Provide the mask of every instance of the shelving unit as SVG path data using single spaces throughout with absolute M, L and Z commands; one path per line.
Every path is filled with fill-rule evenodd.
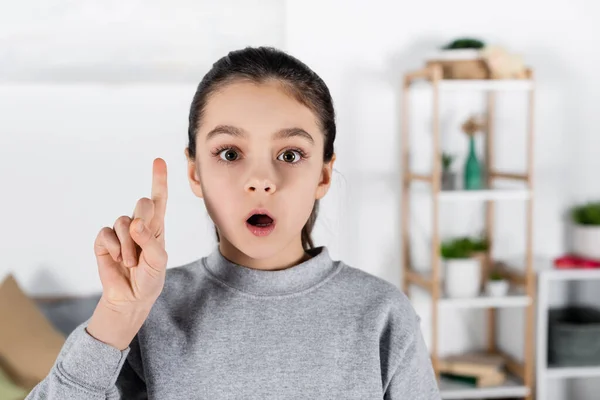
M 548 379 L 561 379 L 595 377 L 600 377 L 600 366 L 580 367 L 553 367 L 548 365 L 548 317 L 550 296 L 549 295 L 551 282 L 583 281 L 596 280 L 600 286 L 600 269 L 596 270 L 562 270 L 554 269 L 541 271 L 538 278 L 538 294 L 537 317 L 538 324 L 537 337 L 537 372 L 536 376 L 537 380 L 536 385 L 538 398 L 543 399 L 547 398 L 547 389 L 546 387 Z
M 416 285 L 428 291 L 432 298 L 432 336 L 431 355 L 434 368 L 438 377 L 443 399 L 469 399 L 517 397 L 533 400 L 533 379 L 534 361 L 533 344 L 535 308 L 534 302 L 536 289 L 532 250 L 533 172 L 533 111 L 535 87 L 531 70 L 527 69 L 527 80 L 442 80 L 442 68 L 436 64 L 407 74 L 403 82 L 402 137 L 403 186 L 402 211 L 403 271 L 402 285 L 404 292 L 410 295 L 409 286 Z M 441 202 L 469 202 L 474 201 L 483 202 L 486 207 L 486 232 L 490 245 L 486 258 L 490 263 L 494 240 L 493 235 L 495 201 L 525 201 L 527 211 L 526 228 L 526 249 L 524 271 L 505 268 L 502 273 L 511 282 L 512 290 L 506 297 L 494 298 L 484 295 L 468 299 L 453 299 L 445 297 L 441 290 L 440 261 L 439 207 Z M 440 91 L 484 91 L 487 95 L 486 166 L 487 190 L 461 190 L 445 191 L 441 189 L 440 108 Z M 487 350 L 492 353 L 501 354 L 505 359 L 510 378 L 500 387 L 476 388 L 439 379 L 438 337 L 439 333 L 438 319 L 440 311 L 450 308 L 482 308 L 487 310 Z M 527 170 L 521 174 L 509 173 L 497 170 L 494 164 L 494 119 L 495 99 L 497 91 L 522 91 L 528 95 Z M 432 172 L 426 175 L 412 173 L 409 162 L 410 146 L 408 127 L 410 101 L 409 97 L 411 90 L 432 90 L 433 131 Z M 411 263 L 409 214 L 411 185 L 415 182 L 428 182 L 433 197 L 432 206 L 431 272 L 426 274 L 415 271 Z M 518 362 L 497 347 L 495 333 L 497 308 L 520 307 L 525 309 L 524 349 L 523 362 Z M 499 179 L 524 183 L 524 189 L 499 189 L 494 183 Z

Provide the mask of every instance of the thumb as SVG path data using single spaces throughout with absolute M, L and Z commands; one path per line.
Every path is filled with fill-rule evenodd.
M 162 272 L 165 268 L 167 263 L 167 253 L 148 227 L 143 219 L 138 218 L 131 224 L 130 233 L 132 238 L 140 247 L 142 251 L 138 265 L 144 262 L 150 267 L 158 272 Z

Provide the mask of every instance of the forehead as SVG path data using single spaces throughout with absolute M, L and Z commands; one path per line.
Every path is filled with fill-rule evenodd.
M 238 81 L 225 85 L 209 97 L 204 110 L 202 123 L 198 132 L 198 136 L 204 136 L 215 127 L 221 125 L 235 126 L 249 132 L 254 136 L 259 135 L 269 136 L 274 132 L 288 128 L 300 128 L 308 132 L 317 140 L 321 135 L 316 115 L 306 106 L 301 103 L 284 90 L 279 82 L 273 81 L 258 84 L 246 81 Z

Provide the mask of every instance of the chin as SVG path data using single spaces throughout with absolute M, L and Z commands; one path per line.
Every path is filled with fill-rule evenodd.
M 248 232 L 248 234 L 237 235 L 237 237 L 227 237 L 226 240 L 230 246 L 234 248 L 241 253 L 248 257 L 256 260 L 267 259 L 277 255 L 281 252 L 281 245 L 280 241 L 276 239 L 274 235 L 271 235 L 267 237 L 256 237 Z M 221 233 L 221 239 L 223 239 L 223 235 Z
M 267 259 L 275 256 L 281 252 L 281 249 L 277 242 L 269 238 L 249 238 L 251 239 L 241 240 L 236 243 L 232 243 L 238 250 L 246 255 L 246 256 L 256 260 Z
M 270 258 L 279 253 L 271 244 L 270 246 L 266 245 L 257 245 L 255 246 L 251 245 L 247 245 L 243 248 L 237 247 L 239 251 L 243 252 L 246 256 L 255 260 L 259 260 L 266 259 Z

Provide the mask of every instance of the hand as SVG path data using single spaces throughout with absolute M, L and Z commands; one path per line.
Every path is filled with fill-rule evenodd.
M 139 321 L 130 321 L 135 326 L 141 325 L 164 287 L 168 256 L 165 250 L 164 223 L 168 195 L 167 174 L 167 167 L 164 160 L 158 158 L 153 161 L 153 173 L 151 199 L 145 197 L 138 200 L 132 217 L 122 216 L 115 221 L 113 228 L 105 227 L 101 229 L 96 238 L 94 245 L 100 279 L 103 287 L 103 292 L 94 316 L 88 327 L 88 332 L 100 340 L 108 335 L 99 332 L 108 330 L 112 318 L 118 319 L 122 322 L 135 319 Z M 103 315 L 95 320 L 96 314 Z M 129 328 L 121 326 L 122 330 Z M 137 228 L 142 228 L 140 233 Z

